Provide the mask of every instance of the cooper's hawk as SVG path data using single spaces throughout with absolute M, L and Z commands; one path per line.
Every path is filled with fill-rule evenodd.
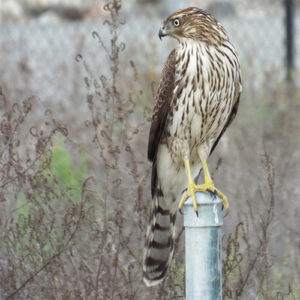
M 149 286 L 160 283 L 164 278 L 173 255 L 175 234 L 174 226 L 178 204 L 180 211 L 186 199 L 191 196 L 193 201 L 194 209 L 197 214 L 197 205 L 195 197 L 195 191 L 216 193 L 223 201 L 224 210 L 228 207 L 227 199 L 214 185 L 208 170 L 206 160 L 213 151 L 224 132 L 234 118 L 237 112 L 241 90 L 240 66 L 236 52 L 221 24 L 210 14 L 198 8 L 192 7 L 177 11 L 166 19 L 160 29 L 159 34 L 160 38 L 168 35 L 178 40 L 179 44 L 170 54 L 164 67 L 156 98 L 149 138 L 148 151 L 148 158 L 153 164 L 152 169 L 151 188 L 154 201 L 151 224 L 148 230 L 143 269 L 144 273 L 144 282 Z M 196 186 L 194 179 L 202 167 L 204 175 L 204 184 Z M 180 196 L 184 189 L 186 189 L 179 203 Z

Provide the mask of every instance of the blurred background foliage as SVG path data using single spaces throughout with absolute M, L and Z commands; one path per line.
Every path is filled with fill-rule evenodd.
M 298 80 L 300 67 L 300 1 L 200 0 L 196 1 L 96 0 L 2 0 L 0 4 L 0 107 L 1 111 L 0 132 L 0 299 L 184 299 L 184 259 L 182 218 L 178 218 L 178 245 L 167 280 L 158 287 L 147 289 L 141 281 L 141 264 L 145 235 L 152 204 L 150 193 L 150 164 L 146 159 L 147 140 L 153 99 L 164 62 L 176 41 L 167 38 L 160 42 L 157 35 L 161 22 L 174 10 L 192 5 L 211 11 L 225 27 L 240 56 L 243 80 L 243 91 L 239 112 L 235 121 L 208 162 L 216 183 L 229 198 L 230 210 L 224 217 L 223 238 L 223 299 L 300 299 L 300 220 L 300 189 L 299 185 L 300 173 L 300 88 Z M 293 2 L 293 63 L 287 81 L 286 36 L 286 2 Z

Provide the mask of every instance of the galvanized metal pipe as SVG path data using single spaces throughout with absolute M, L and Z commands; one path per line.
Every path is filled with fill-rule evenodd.
M 186 283 L 186 300 L 222 300 L 222 272 L 221 249 L 221 226 L 223 225 L 222 212 L 222 200 L 216 196 L 198 192 L 196 195 L 198 206 L 198 218 L 194 211 L 191 198 L 186 201 L 184 207 L 185 246 Z

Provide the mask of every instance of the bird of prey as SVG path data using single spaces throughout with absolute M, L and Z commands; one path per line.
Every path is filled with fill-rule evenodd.
M 209 13 L 196 7 L 190 7 L 176 12 L 169 16 L 163 23 L 159 31 L 159 37 L 171 36 L 179 42 L 177 47 L 170 53 L 163 70 L 155 101 L 149 138 L 148 149 L 148 158 L 152 163 L 151 191 L 154 202 L 145 250 L 143 270 L 143 279 L 147 286 L 152 286 L 161 282 L 164 278 L 173 255 L 175 240 L 175 233 L 174 226 L 176 217 L 177 207 L 181 210 L 185 201 L 188 197 L 192 198 L 194 209 L 197 214 L 197 207 L 195 192 L 213 193 L 218 195 L 222 200 L 224 209 L 228 207 L 227 197 L 215 187 L 207 166 L 207 158 L 212 153 L 226 129 L 234 118 L 237 112 L 241 90 L 241 81 L 239 61 L 235 49 L 231 43 L 223 26 Z M 196 185 L 194 179 L 202 168 L 204 175 L 204 184 Z

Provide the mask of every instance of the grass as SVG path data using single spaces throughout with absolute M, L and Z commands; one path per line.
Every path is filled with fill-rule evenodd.
M 54 145 L 51 150 L 51 159 L 50 170 L 60 185 L 69 189 L 71 198 L 80 200 L 82 185 L 83 181 L 87 176 L 87 156 L 85 150 L 80 153 L 80 159 L 79 163 L 72 162 L 72 154 L 62 146 L 62 136 L 60 135 L 55 137 L 55 141 Z M 72 167 L 77 165 L 79 167 Z

